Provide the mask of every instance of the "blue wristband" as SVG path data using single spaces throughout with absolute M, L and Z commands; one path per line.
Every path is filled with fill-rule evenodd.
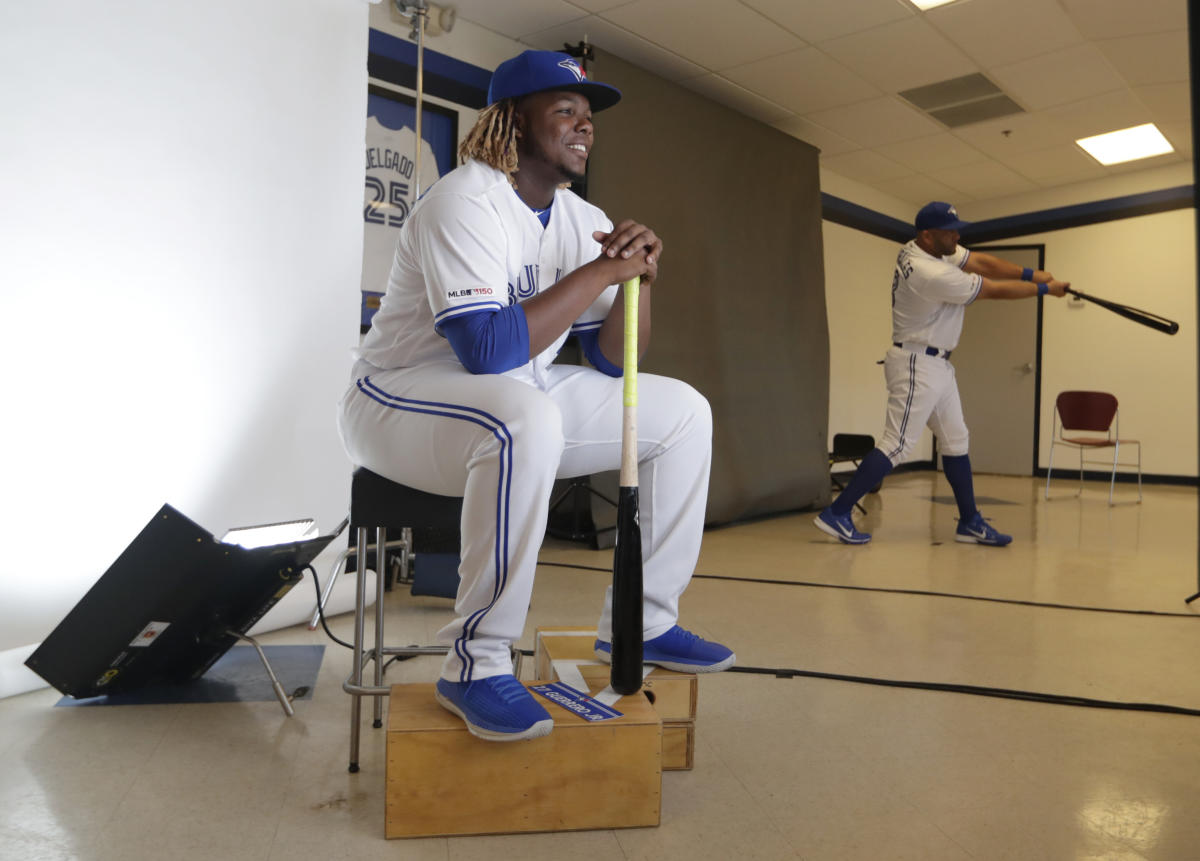
M 1028 281 L 1033 281 L 1033 270 L 1027 267 L 1022 269 L 1021 280 Z
M 1037 296 L 1043 296 L 1048 294 L 1049 290 L 1047 283 L 1039 283 L 1037 286 Z

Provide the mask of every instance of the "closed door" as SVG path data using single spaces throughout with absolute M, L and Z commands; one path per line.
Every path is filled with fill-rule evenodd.
M 951 360 L 955 367 L 965 419 L 970 433 L 970 458 L 974 472 L 1018 476 L 1032 476 L 1035 457 L 1036 423 L 1039 372 L 1038 337 L 1038 302 L 1034 300 L 978 300 L 967 308 L 962 336 Z M 1022 266 L 1036 269 L 1041 267 L 1042 246 L 983 246 L 972 249 L 986 252 Z

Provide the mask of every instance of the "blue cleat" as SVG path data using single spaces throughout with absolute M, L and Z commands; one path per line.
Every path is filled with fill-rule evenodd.
M 439 704 L 464 720 L 470 733 L 482 739 L 493 741 L 507 741 L 536 738 L 550 733 L 554 725 L 550 715 L 512 674 L 484 678 L 464 683 L 456 683 L 441 679 L 437 680 L 435 697 Z
M 692 673 L 705 673 L 722 671 L 733 665 L 737 656 L 724 645 L 705 640 L 677 625 L 661 635 L 643 643 L 643 662 L 679 672 Z M 594 643 L 594 655 L 606 663 L 611 663 L 611 644 L 598 639 Z
M 813 521 L 815 526 L 822 531 L 838 539 L 843 543 L 855 545 L 868 543 L 871 539 L 871 535 L 857 530 L 849 514 L 838 516 L 833 512 L 831 507 L 826 507 Z
M 990 546 L 1006 546 L 1012 541 L 1012 536 L 1000 533 L 987 523 L 980 512 L 976 511 L 972 518 L 965 520 L 960 520 L 956 532 L 956 542 L 975 543 Z

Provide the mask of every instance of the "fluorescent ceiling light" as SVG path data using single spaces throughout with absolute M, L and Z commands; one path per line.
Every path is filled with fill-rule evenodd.
M 1152 122 L 1137 126 L 1080 139 L 1075 142 L 1102 165 L 1111 165 L 1168 153 L 1175 150 Z
M 926 10 L 953 2 L 956 0 L 910 0 L 918 9 Z

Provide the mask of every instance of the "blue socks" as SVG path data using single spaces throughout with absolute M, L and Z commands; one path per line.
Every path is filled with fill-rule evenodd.
M 855 503 L 868 492 L 879 484 L 893 468 L 893 464 L 881 450 L 876 448 L 864 457 L 851 480 L 830 507 L 833 513 L 839 517 L 849 515 Z M 968 480 L 970 475 L 968 466 Z
M 954 456 L 943 455 L 943 472 L 952 489 L 960 514 L 960 519 L 965 522 L 971 519 L 977 511 L 973 488 L 973 481 L 971 468 L 968 455 Z

